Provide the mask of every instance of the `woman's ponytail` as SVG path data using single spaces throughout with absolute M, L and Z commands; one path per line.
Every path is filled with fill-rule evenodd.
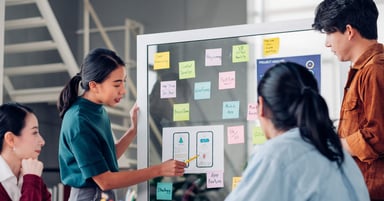
M 60 118 L 64 118 L 63 117 L 65 113 L 72 104 L 74 103 L 78 96 L 79 88 L 79 84 L 81 80 L 81 78 L 80 74 L 77 74 L 67 83 L 61 92 L 57 103 L 57 106 L 59 113 Z

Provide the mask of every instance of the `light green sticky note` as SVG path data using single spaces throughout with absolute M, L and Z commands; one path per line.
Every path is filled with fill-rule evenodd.
M 234 45 L 232 48 L 232 61 L 233 63 L 244 62 L 248 62 L 249 60 L 249 46 L 246 44 L 242 44 L 244 45 Z
M 191 61 L 189 61 L 179 62 L 179 79 L 184 79 L 195 78 L 195 61 L 193 60 Z
M 260 126 L 257 126 L 253 128 L 253 133 L 252 131 L 253 139 L 253 144 L 262 144 L 267 140 Z
M 173 109 L 173 120 L 176 121 L 188 121 L 189 119 L 190 114 L 189 108 L 190 110 L 190 106 L 189 103 L 186 103 L 182 104 L 174 104 Z

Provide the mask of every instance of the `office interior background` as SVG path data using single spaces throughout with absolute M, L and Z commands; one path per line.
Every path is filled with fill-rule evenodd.
M 36 113 L 39 120 L 40 131 L 45 139 L 46 143 L 39 158 L 44 162 L 45 169 L 43 175 L 44 179 L 50 188 L 60 183 L 58 162 L 57 157 L 60 126 L 61 121 L 56 108 L 56 101 L 60 90 L 73 75 L 77 73 L 84 57 L 89 50 L 98 47 L 106 47 L 115 50 L 126 61 L 129 75 L 127 87 L 128 93 L 124 101 L 115 108 L 106 108 L 110 113 L 116 138 L 120 137 L 129 125 L 129 109 L 134 104 L 136 97 L 136 35 L 145 34 L 225 26 L 245 24 L 264 23 L 300 19 L 313 18 L 316 6 L 321 0 L 297 0 L 293 3 L 284 0 L 158 0 L 64 0 L 1 0 L 0 5 L 0 55 L 2 89 L 1 94 L 2 102 L 16 101 L 29 105 Z M 133 146 L 119 162 L 123 169 L 136 168 L 137 162 L 136 152 L 137 147 Z M 379 29 L 379 41 L 384 43 L 384 0 L 376 0 L 377 5 L 380 13 L 378 25 Z M 329 51 L 324 45 L 324 41 L 313 41 L 311 45 L 323 51 Z

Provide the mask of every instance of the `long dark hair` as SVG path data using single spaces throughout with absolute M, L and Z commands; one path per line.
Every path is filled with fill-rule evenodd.
M 28 113 L 34 113 L 31 108 L 28 107 L 24 105 L 22 105 L 18 103 L 6 103 L 0 106 L 0 151 L 1 153 L 3 147 L 4 136 L 6 132 L 11 132 L 15 135 L 20 137 L 21 131 L 25 126 L 25 119 Z
M 91 51 L 86 57 L 79 73 L 73 77 L 71 79 L 65 86 L 61 92 L 57 103 L 57 107 L 59 112 L 60 117 L 63 118 L 64 114 L 75 101 L 79 94 L 79 85 L 85 91 L 89 91 L 89 82 L 93 81 L 97 83 L 102 83 L 107 77 L 110 73 L 120 66 L 125 66 L 124 61 L 113 51 L 106 49 L 102 48 L 98 48 Z
M 257 91 L 259 96 L 263 98 L 266 106 L 271 112 L 271 121 L 277 129 L 286 130 L 296 127 L 300 129 L 301 138 L 306 141 L 314 145 L 319 152 L 331 161 L 336 161 L 339 167 L 344 160 L 344 156 L 341 143 L 338 137 L 334 126 L 329 116 L 327 104 L 319 92 L 316 80 L 311 72 L 304 67 L 298 64 L 290 62 L 283 62 L 275 65 L 266 72 L 259 83 Z

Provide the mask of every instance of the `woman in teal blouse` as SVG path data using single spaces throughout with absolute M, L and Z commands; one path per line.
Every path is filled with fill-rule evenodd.
M 126 150 L 137 134 L 137 117 L 138 107 L 135 105 L 131 110 L 131 126 L 128 130 L 115 144 L 111 129 L 110 121 L 104 106 L 116 106 L 126 93 L 125 85 L 126 75 L 125 63 L 122 60 L 115 52 L 107 49 L 98 48 L 90 52 L 85 59 L 80 72 L 69 81 L 62 91 L 58 103 L 58 108 L 61 118 L 63 119 L 60 133 L 59 152 L 59 160 L 61 179 L 64 184 L 72 187 L 69 201 L 82 200 L 92 200 L 99 199 L 102 191 L 114 197 L 113 192 L 110 190 L 136 184 L 160 176 L 180 176 L 184 174 L 185 163 L 180 161 L 170 160 L 158 165 L 143 169 L 127 171 L 119 171 L 118 168 L 117 160 Z M 79 85 L 85 91 L 79 96 Z

